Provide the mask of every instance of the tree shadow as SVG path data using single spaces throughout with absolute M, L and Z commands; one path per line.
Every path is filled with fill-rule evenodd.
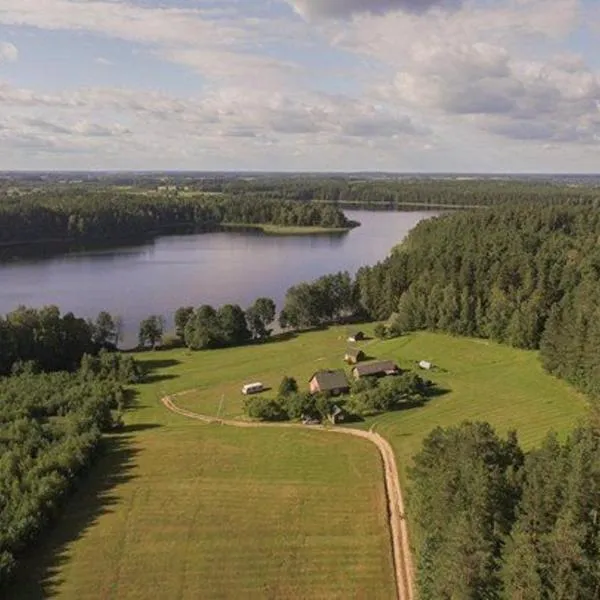
M 360 415 L 352 413 L 348 413 L 344 416 L 344 420 L 338 423 L 337 425 L 341 426 L 354 424 L 361 423 L 365 421 L 364 417 Z
M 122 427 L 119 431 L 119 433 L 124 435 L 134 433 L 146 431 L 156 429 L 162 427 L 161 425 L 157 424 L 129 424 L 131 425 L 126 425 Z
M 451 390 L 447 388 L 442 388 L 437 386 L 433 386 L 428 390 L 427 395 L 427 399 L 431 399 L 443 396 L 448 394 L 453 390 Z
M 356 364 L 359 365 L 362 363 L 371 362 L 369 361 L 374 361 L 378 360 L 377 357 L 370 355 L 369 355 L 365 353 L 365 355 L 364 359 L 360 361 L 360 362 Z
M 145 375 L 142 383 L 147 384 L 155 383 L 168 380 L 176 379 L 179 376 L 171 374 L 159 374 L 153 375 Z
M 139 361 L 140 367 L 142 374 L 142 383 L 149 384 L 174 379 L 178 377 L 176 375 L 168 373 L 156 372 L 172 368 L 180 364 L 180 361 L 173 359 L 151 359 Z
M 434 385 L 428 389 L 426 395 L 419 399 L 411 400 L 407 402 L 401 403 L 394 407 L 391 412 L 397 412 L 419 408 L 421 408 L 428 404 L 430 401 L 436 398 L 441 397 L 451 392 L 451 389 L 441 388 Z
M 144 359 L 140 361 L 141 368 L 142 367 L 146 373 L 151 372 L 161 369 L 165 369 L 174 367 L 182 363 L 181 361 L 173 359 Z
M 23 552 L 18 558 L 19 565 L 16 571 L 14 579 L 8 587 L 0 591 L 0 597 L 15 600 L 42 600 L 53 597 L 57 592 L 62 579 L 57 579 L 62 567 L 69 559 L 69 548 L 72 543 L 82 537 L 97 521 L 102 515 L 113 511 L 115 505 L 119 502 L 118 497 L 114 492 L 117 487 L 135 478 L 132 472 L 135 465 L 135 458 L 139 451 L 133 446 L 133 436 L 127 434 L 134 431 L 156 427 L 156 425 L 136 425 L 126 429 L 126 434 L 115 435 L 105 438 L 93 465 L 89 469 L 75 484 L 71 494 L 62 504 L 59 515 L 40 535 L 36 545 Z
M 258 344 L 270 344 L 289 341 L 298 337 L 298 333 L 291 331 L 287 332 L 284 332 L 276 334 L 270 337 L 263 340 L 259 340 L 254 343 Z

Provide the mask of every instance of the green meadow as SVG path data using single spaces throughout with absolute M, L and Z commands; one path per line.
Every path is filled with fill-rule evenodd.
M 202 424 L 168 412 L 159 401 L 163 395 L 193 390 L 175 400 L 180 406 L 201 413 L 239 419 L 243 416 L 242 384 L 257 381 L 276 389 L 283 375 L 294 376 L 305 390 L 311 375 L 321 368 L 346 368 L 343 358 L 350 329 L 337 327 L 249 347 L 194 353 L 181 349 L 144 353 L 137 356 L 150 370 L 150 381 L 138 387 L 135 407 L 128 414 L 125 432 L 108 438 L 106 451 L 68 505 L 42 546 L 28 559 L 9 598 L 123 599 L 136 598 L 394 598 L 394 589 L 381 467 L 376 449 L 364 441 L 312 431 L 276 429 L 242 429 Z M 411 368 L 420 360 L 430 360 L 439 368 L 427 374 L 443 391 L 424 406 L 371 418 L 357 427 L 374 427 L 394 444 L 402 476 L 425 436 L 433 428 L 473 420 L 489 420 L 501 434 L 516 428 L 525 447 L 535 446 L 551 428 L 564 436 L 586 412 L 586 399 L 564 383 L 543 373 L 536 354 L 486 342 L 428 333 L 421 333 L 383 342 L 372 339 L 358 344 L 371 358 L 396 360 L 402 368 Z

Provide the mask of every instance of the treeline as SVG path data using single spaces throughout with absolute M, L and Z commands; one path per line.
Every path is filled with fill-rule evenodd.
M 209 305 L 203 305 L 196 309 L 191 306 L 177 308 L 174 317 L 176 335 L 180 342 L 192 350 L 203 350 L 242 345 L 254 341 L 268 338 L 272 332 L 270 325 L 274 322 L 276 315 L 276 305 L 270 298 L 259 298 L 245 312 L 239 305 L 227 304 L 217 309 Z M 139 347 L 154 347 L 162 341 L 164 333 L 164 319 L 160 316 L 152 315 L 140 323 L 139 336 Z
M 140 377 L 138 367 L 132 358 L 104 350 L 96 357 L 84 355 L 80 371 L 36 374 L 27 370 L 11 377 L 0 378 L 0 589 L 8 582 L 21 554 L 32 544 L 43 529 L 58 513 L 64 499 L 82 473 L 91 465 L 100 446 L 102 433 L 113 429 L 121 424 L 121 414 L 127 403 L 127 394 L 122 384 L 138 381 Z
M 104 191 L 51 189 L 34 192 L 16 198 L 5 194 L 0 197 L 0 245 L 58 241 L 91 242 L 112 239 L 134 239 L 169 230 L 187 228 L 197 231 L 211 231 L 226 223 L 249 224 L 268 224 L 282 226 L 319 226 L 331 228 L 344 228 L 352 225 L 339 208 L 315 203 L 288 202 L 266 198 L 234 197 L 223 197 L 219 195 L 181 196 L 174 194 L 134 194 L 108 190 Z
M 417 568 L 419 596 L 422 600 L 441 600 L 455 598 L 522 599 L 598 599 L 600 586 L 600 433 L 595 427 L 579 428 L 562 445 L 552 433 L 537 450 L 524 454 L 514 433 L 501 439 L 488 424 L 466 423 L 458 427 L 434 430 L 425 440 L 410 475 L 412 482 L 410 504 L 421 542 Z
M 357 287 L 348 272 L 340 272 L 335 274 L 323 276 L 312 282 L 305 282 L 291 287 L 286 294 L 283 308 L 279 317 L 279 323 L 282 328 L 307 328 L 336 322 L 343 318 L 357 315 L 361 311 L 358 302 Z
M 600 333 L 599 316 L 600 280 L 600 212 L 589 206 L 549 206 L 528 205 L 498 207 L 482 211 L 467 211 L 433 219 L 420 223 L 388 259 L 373 267 L 361 269 L 355 278 L 360 305 L 371 319 L 382 320 L 392 316 L 395 329 L 401 332 L 420 329 L 439 330 L 462 335 L 483 337 L 523 348 L 540 349 L 543 363 L 549 371 L 564 378 L 590 394 L 600 393 Z
M 34 371 L 71 371 L 77 369 L 84 354 L 96 354 L 101 348 L 115 349 L 119 341 L 121 333 L 120 320 L 105 312 L 100 313 L 94 322 L 75 317 L 71 312 L 62 315 L 58 307 L 49 306 L 38 309 L 21 306 L 4 317 L 0 316 L 0 376 L 21 372 L 25 367 Z
M 306 202 L 313 201 L 354 205 L 370 208 L 384 207 L 392 208 L 415 205 L 460 207 L 497 205 L 507 203 L 534 203 L 542 205 L 568 203 L 590 203 L 597 204 L 600 200 L 600 188 L 587 185 L 569 185 L 536 181 L 448 179 L 362 179 L 347 176 L 334 178 L 314 177 L 261 177 L 250 180 L 208 179 L 194 183 L 195 189 L 228 194 L 243 194 L 250 197 Z

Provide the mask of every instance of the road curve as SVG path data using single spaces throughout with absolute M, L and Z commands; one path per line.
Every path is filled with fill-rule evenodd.
M 398 475 L 398 471 L 393 450 L 388 441 L 380 435 L 374 432 L 347 428 L 315 426 L 307 426 L 291 423 L 265 423 L 230 420 L 207 416 L 184 409 L 175 404 L 174 398 L 190 392 L 184 392 L 179 394 L 163 397 L 161 401 L 167 409 L 179 415 L 211 424 L 219 424 L 243 428 L 254 428 L 258 427 L 307 429 L 319 430 L 324 432 L 337 433 L 363 438 L 375 444 L 381 456 L 384 474 L 384 484 L 388 505 L 388 513 L 397 595 L 397 600 L 414 600 L 414 593 L 413 570 L 405 512 L 405 508 Z

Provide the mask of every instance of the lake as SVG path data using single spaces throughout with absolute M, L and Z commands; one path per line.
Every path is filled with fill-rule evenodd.
M 297 236 L 271 236 L 258 231 L 235 231 L 161 237 L 139 246 L 106 249 L 0 264 L 0 314 L 8 313 L 20 304 L 35 307 L 56 303 L 63 312 L 72 311 L 78 316 L 95 317 L 102 309 L 123 318 L 126 344 L 135 343 L 139 321 L 151 314 L 163 314 L 170 325 L 173 312 L 180 306 L 210 304 L 216 307 L 226 303 L 235 303 L 247 308 L 259 296 L 271 297 L 280 305 L 288 288 L 296 283 L 312 280 L 325 274 L 346 270 L 354 274 L 360 266 L 373 264 L 387 256 L 394 245 L 398 244 L 417 223 L 436 214 L 432 212 L 391 212 L 345 211 L 349 218 L 360 222 L 362 226 L 347 233 Z

